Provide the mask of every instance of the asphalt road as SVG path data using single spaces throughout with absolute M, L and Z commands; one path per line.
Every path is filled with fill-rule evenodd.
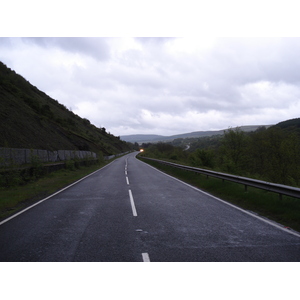
M 300 261 L 300 234 L 286 230 L 226 203 L 160 172 L 135 158 L 136 153 L 131 153 L 116 160 L 83 180 L 11 219 L 0 223 L 0 261 L 55 261 L 140 262 L 144 261 L 159 262 L 198 262 L 209 261 L 213 262 L 256 261 Z

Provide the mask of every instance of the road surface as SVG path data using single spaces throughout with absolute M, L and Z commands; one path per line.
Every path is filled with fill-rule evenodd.
M 64 261 L 123 262 L 185 262 L 284 261 L 300 261 L 300 234 L 286 230 L 226 203 L 165 174 L 136 159 L 136 153 L 131 153 L 118 159 L 79 182 L 9 220 L 0 223 L 0 261 Z

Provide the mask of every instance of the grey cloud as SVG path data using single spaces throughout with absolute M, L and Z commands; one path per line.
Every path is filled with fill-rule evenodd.
M 225 81 L 233 82 L 235 84 L 245 84 L 251 82 L 264 80 L 275 81 L 282 81 L 294 83 L 300 81 L 300 74 L 298 70 L 300 66 L 299 56 L 300 48 L 300 38 L 252 38 L 246 39 L 236 38 L 224 39 L 219 39 L 217 45 L 209 55 L 208 60 L 213 65 L 212 72 L 216 77 L 223 76 Z
M 129 70 L 119 70 L 116 75 L 114 73 L 113 78 L 120 84 L 133 88 L 133 90 L 139 91 L 142 93 L 143 90 L 154 90 L 158 93 L 165 85 L 164 79 L 158 74 L 154 72 L 139 72 L 139 70 L 133 70 L 129 72 L 127 71 Z
M 136 37 L 135 40 L 142 44 L 146 44 L 147 45 L 151 44 L 156 46 L 162 44 L 163 44 L 175 38 L 173 37 Z
M 57 47 L 62 49 L 65 51 L 69 52 L 82 54 L 93 57 L 93 58 L 101 61 L 109 59 L 110 55 L 110 51 L 109 47 L 105 38 L 81 37 L 35 37 L 31 38 L 23 38 L 25 42 L 34 43 L 42 47 Z
M 271 104 L 260 98 L 260 94 L 252 93 L 248 95 L 253 97 L 251 102 L 245 105 L 245 100 L 242 96 L 240 87 L 254 83 L 263 81 L 278 82 L 284 82 L 292 84 L 299 82 L 300 74 L 298 71 L 299 60 L 297 60 L 300 44 L 298 39 L 262 39 L 258 41 L 255 39 L 220 39 L 215 47 L 202 59 L 193 58 L 194 65 L 181 63 L 177 64 L 178 71 L 186 69 L 186 75 L 180 77 L 181 82 L 175 81 L 171 91 L 178 95 L 189 97 L 191 99 L 186 101 L 186 105 L 198 111 L 206 111 L 210 109 L 215 109 L 226 112 L 234 110 L 243 111 L 247 111 L 251 105 L 255 106 L 256 101 L 261 101 L 260 106 Z M 206 83 L 207 89 L 202 87 Z M 255 85 L 250 87 L 255 88 Z
M 12 45 L 11 40 L 9 37 L 0 37 L 0 47 L 10 47 Z

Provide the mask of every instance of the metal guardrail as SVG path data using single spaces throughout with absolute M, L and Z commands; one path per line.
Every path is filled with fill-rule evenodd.
M 300 198 L 300 188 L 293 187 L 284 185 L 267 182 L 249 178 L 232 175 L 208 170 L 199 168 L 182 165 L 169 162 L 151 158 L 143 157 L 140 156 L 140 158 L 155 161 L 159 163 L 189 171 L 206 175 L 212 177 L 219 178 L 223 180 L 231 181 L 237 183 L 245 185 L 245 189 L 246 191 L 248 186 L 249 186 L 280 194 L 279 195 L 281 199 L 283 194 L 284 195 L 297 198 Z

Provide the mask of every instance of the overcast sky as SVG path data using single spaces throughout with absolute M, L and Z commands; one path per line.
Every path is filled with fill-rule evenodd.
M 143 133 L 169 135 L 194 131 L 221 129 L 244 125 L 274 124 L 287 119 L 300 117 L 300 38 L 207 38 L 195 37 L 193 38 L 1 38 L 0 43 L 0 60 L 47 94 L 80 116 L 88 119 L 97 126 L 104 127 L 110 132 L 116 135 L 122 135 Z
M 129 37 L 126 33 L 124 38 L 112 37 L 95 38 L 91 37 L 77 38 L 81 33 L 78 29 L 72 37 L 38 37 L 25 38 L 23 32 L 15 37 L 4 35 L 0 40 L 0 60 L 47 94 L 80 116 L 89 119 L 94 125 L 105 128 L 114 135 L 143 134 L 170 135 L 195 131 L 224 129 L 237 126 L 274 124 L 289 119 L 299 117 L 300 109 L 300 39 L 296 37 L 284 38 L 275 37 L 215 38 L 215 31 L 205 35 L 203 31 L 192 31 L 190 37 L 182 38 L 153 37 L 139 38 Z M 249 19 L 255 23 L 250 15 Z

